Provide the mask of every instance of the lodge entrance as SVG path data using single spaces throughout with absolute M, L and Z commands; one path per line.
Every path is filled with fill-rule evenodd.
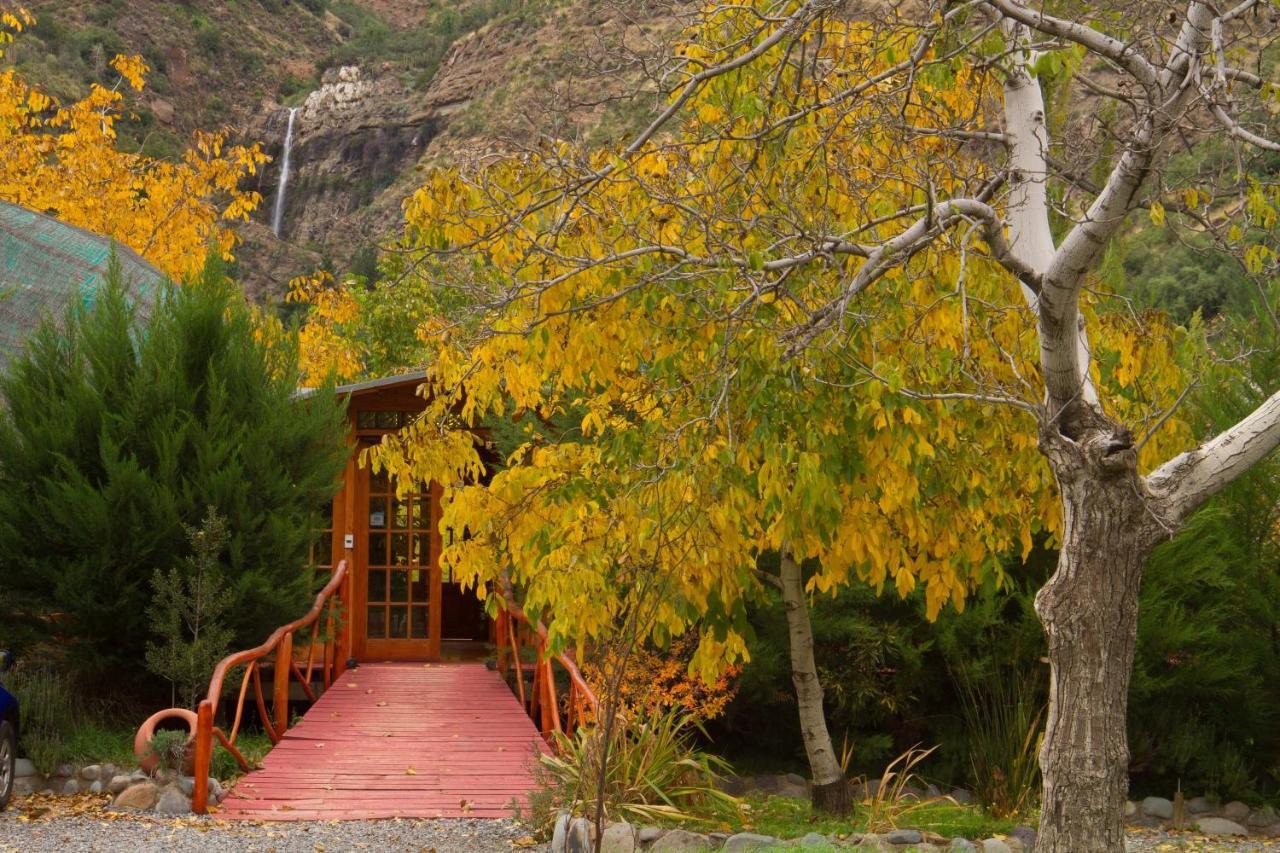
M 355 588 L 364 598 L 357 611 L 363 615 L 363 625 L 356 635 L 364 639 L 363 657 L 391 660 L 433 659 L 440 656 L 441 599 L 435 502 L 432 488 L 419 489 L 401 498 L 386 473 L 375 473 L 366 467 L 360 467 L 356 503 L 361 510 L 355 521 L 365 529 L 357 531 Z
M 402 496 L 385 472 L 374 472 L 366 463 L 364 451 L 409 424 L 424 405 L 416 390 L 422 374 L 408 374 L 338 387 L 337 393 L 348 400 L 353 442 L 342 485 L 335 499 L 329 537 L 334 552 L 347 558 L 351 576 L 344 601 L 343 657 L 364 661 L 478 660 L 489 654 L 493 624 L 474 590 L 466 590 L 439 566 L 442 543 L 439 531 L 441 489 L 435 484 L 416 485 Z M 325 561 L 312 560 L 318 568 Z
M 353 573 L 355 657 L 368 660 L 441 660 L 443 646 L 451 659 L 475 657 L 480 651 L 474 644 L 489 640 L 489 622 L 482 601 L 438 565 L 441 542 L 439 534 L 438 488 L 434 485 L 400 496 L 385 472 L 376 473 L 365 467 L 356 467 L 354 575 Z

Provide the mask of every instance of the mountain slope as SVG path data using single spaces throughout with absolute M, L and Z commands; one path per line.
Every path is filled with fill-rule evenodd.
M 279 158 L 261 174 L 257 187 L 264 197 L 258 221 L 243 227 L 238 272 L 256 299 L 277 299 L 289 277 L 324 265 L 342 272 L 397 230 L 402 200 L 416 185 L 416 172 L 425 164 L 452 161 L 529 144 L 546 135 L 617 138 L 651 111 L 652 101 L 627 99 L 639 65 L 618 76 L 619 58 L 659 49 L 677 28 L 670 3 L 593 0 L 224 0 L 217 2 L 138 0 L 36 0 L 29 4 L 40 20 L 7 57 L 52 93 L 66 99 L 84 91 L 91 81 L 112 79 L 105 61 L 118 52 L 141 52 L 153 69 L 139 117 L 121 130 L 125 141 L 158 156 L 176 156 L 192 128 L 231 126 L 242 139 L 262 141 L 269 153 L 280 154 L 290 105 L 297 107 L 292 172 L 280 239 L 266 227 L 277 186 Z

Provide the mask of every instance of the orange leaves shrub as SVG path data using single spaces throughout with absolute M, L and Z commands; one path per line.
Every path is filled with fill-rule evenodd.
M 719 717 L 737 692 L 737 678 L 742 669 L 741 664 L 728 665 L 712 681 L 704 680 L 701 674 L 689 670 L 699 643 L 699 636 L 692 632 L 674 640 L 668 649 L 657 649 L 647 645 L 634 649 L 628 657 L 623 678 L 618 688 L 618 706 L 623 715 L 648 719 L 674 709 L 682 710 L 698 723 Z M 608 696 L 606 673 L 613 672 L 617 663 L 616 658 L 601 665 L 588 663 L 584 668 L 584 675 L 598 696 Z

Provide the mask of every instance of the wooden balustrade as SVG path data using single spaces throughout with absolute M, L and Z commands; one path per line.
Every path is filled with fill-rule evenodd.
M 350 578 L 347 561 L 342 559 L 306 615 L 278 629 L 259 647 L 229 655 L 215 666 L 208 692 L 194 713 L 187 709 L 173 708 L 153 714 L 140 728 L 135 738 L 134 750 L 143 769 L 153 769 L 158 758 L 150 753 L 150 743 L 158 724 L 169 719 L 181 719 L 191 730 L 192 773 L 195 778 L 191 809 L 198 814 L 208 813 L 208 781 L 215 740 L 234 757 L 244 771 L 252 769 L 235 744 L 243 718 L 245 702 L 252 683 L 256 705 L 264 728 L 273 744 L 278 743 L 289 727 L 288 696 L 291 679 L 297 679 L 308 699 L 316 699 L 311 684 L 317 668 L 316 654 L 318 648 L 323 658 L 318 664 L 323 685 L 326 689 L 341 672 L 345 657 L 336 635 L 335 593 L 343 587 L 345 600 L 350 600 Z M 237 697 L 230 735 L 214 725 L 225 679 L 230 671 L 241 665 L 245 667 Z M 271 714 L 267 709 L 260 672 L 263 658 L 272 657 L 273 673 Z M 305 671 L 294 661 L 294 636 L 311 628 Z M 321 638 L 322 613 L 325 633 Z
M 548 632 L 542 621 L 532 621 L 515 600 L 510 586 L 504 584 L 505 609 L 499 613 L 497 629 L 497 666 L 504 676 L 513 669 L 518 697 L 547 739 L 551 741 L 554 733 L 568 733 L 582 723 L 587 709 L 594 715 L 598 709 L 597 700 L 571 656 L 565 653 L 549 653 Z M 529 692 L 525 693 L 524 676 L 527 665 L 521 658 L 520 649 L 530 646 L 536 650 L 536 661 L 531 665 L 532 679 Z M 568 689 L 563 706 L 558 698 L 553 664 L 559 664 L 568 675 Z

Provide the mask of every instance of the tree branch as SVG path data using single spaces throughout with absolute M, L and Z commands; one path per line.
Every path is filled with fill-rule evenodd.
M 1203 503 L 1247 471 L 1280 445 L 1280 392 L 1276 392 L 1250 414 L 1233 426 L 1194 450 L 1183 453 L 1167 462 L 1146 478 L 1148 488 L 1163 505 L 1166 523 L 1178 524 Z
M 1130 45 L 1080 23 L 1050 16 L 1040 11 L 1031 9 L 1011 0 L 988 0 L 988 5 L 1004 16 L 1040 32 L 1084 46 L 1088 50 L 1113 61 L 1131 75 L 1146 89 L 1153 94 L 1158 90 L 1158 74 L 1156 68 Z

